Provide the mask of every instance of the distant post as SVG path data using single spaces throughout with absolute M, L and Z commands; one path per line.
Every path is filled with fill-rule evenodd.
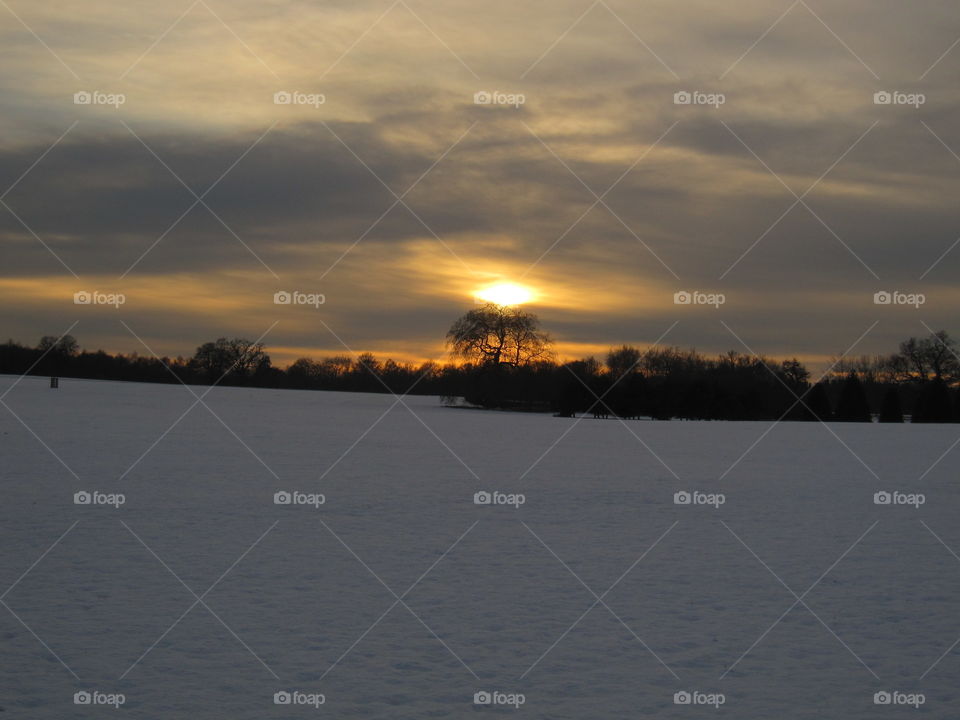
M 50 388 L 53 389 L 57 389 L 59 386 L 59 378 L 57 377 L 50 377 Z

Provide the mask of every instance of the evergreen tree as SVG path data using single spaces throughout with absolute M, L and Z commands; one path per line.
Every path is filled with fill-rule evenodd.
M 870 410 L 866 395 L 861 382 L 854 372 L 850 372 L 843 384 L 837 410 L 837 420 L 843 422 L 871 422 Z
M 888 388 L 883 400 L 879 420 L 882 423 L 903 423 L 904 421 L 902 408 L 899 391 L 895 385 Z

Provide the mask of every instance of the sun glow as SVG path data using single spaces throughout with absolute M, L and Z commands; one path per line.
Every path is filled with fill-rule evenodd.
M 534 298 L 534 294 L 530 289 L 523 286 L 511 283 L 500 283 L 484 288 L 477 292 L 477 298 L 484 301 L 506 306 L 519 305 L 530 301 Z

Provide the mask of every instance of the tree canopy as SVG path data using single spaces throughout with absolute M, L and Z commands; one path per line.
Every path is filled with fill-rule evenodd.
M 467 312 L 455 322 L 445 336 L 454 356 L 477 364 L 497 366 L 503 364 L 515 367 L 521 367 L 536 361 L 551 359 L 552 355 L 550 348 L 552 342 L 548 334 L 542 330 L 537 316 L 516 306 L 503 306 L 490 303 Z

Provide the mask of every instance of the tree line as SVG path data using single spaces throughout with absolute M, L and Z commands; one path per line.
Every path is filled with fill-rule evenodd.
M 67 335 L 62 337 L 44 336 L 34 348 L 9 340 L 0 346 L 0 373 L 74 377 L 88 379 L 207 385 L 211 384 L 286 389 L 333 390 L 359 392 L 388 392 L 433 395 L 451 395 L 457 392 L 460 368 L 454 364 L 423 363 L 419 365 L 380 359 L 368 353 L 357 356 L 338 355 L 320 359 L 300 358 L 286 368 L 275 367 L 264 345 L 242 338 L 222 338 L 202 344 L 190 357 L 158 357 L 133 353 L 128 354 L 81 350 L 75 337 Z
M 298 359 L 284 369 L 273 365 L 264 344 L 240 338 L 222 338 L 200 345 L 190 358 L 82 351 L 73 336 L 44 336 L 34 348 L 10 341 L 0 346 L 0 373 L 68 376 L 93 379 L 361 392 L 386 392 L 441 396 L 450 404 L 481 408 L 551 413 L 568 418 L 587 413 L 597 417 L 710 420 L 767 420 L 885 422 L 960 422 L 960 362 L 954 340 L 943 330 L 927 338 L 909 338 L 889 355 L 836 359 L 826 377 L 812 383 L 810 373 L 798 359 L 780 360 L 734 352 L 712 357 L 681 347 L 642 348 L 625 345 L 610 350 L 602 360 L 593 357 L 561 362 L 554 357 L 551 336 L 542 329 L 538 316 L 519 308 L 489 304 L 471 310 L 453 323 L 446 338 L 454 362 L 417 364 L 380 359 L 371 354 Z
M 587 413 L 597 417 L 716 420 L 775 420 L 867 422 L 903 422 L 908 414 L 913 422 L 960 422 L 960 360 L 954 340 L 943 330 L 927 338 L 909 338 L 891 355 L 835 360 L 826 376 L 813 383 L 808 369 L 797 359 L 779 360 L 732 351 L 716 357 L 674 347 L 643 349 L 627 345 L 611 350 L 602 361 L 592 357 L 557 364 L 550 349 L 552 341 L 535 315 L 518 308 L 488 305 L 466 312 L 449 330 L 446 338 L 455 356 L 465 360 L 463 394 L 467 403 L 481 407 L 550 411 L 566 417 Z

